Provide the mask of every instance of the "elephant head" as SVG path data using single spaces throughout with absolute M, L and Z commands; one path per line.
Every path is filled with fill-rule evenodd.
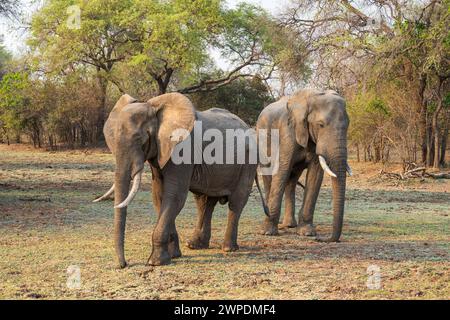
M 349 119 L 346 110 L 345 100 L 334 91 L 330 90 L 326 91 L 321 91 L 310 89 L 300 90 L 288 100 L 287 107 L 290 122 L 295 132 L 295 138 L 298 144 L 305 148 L 309 145 L 315 147 L 315 152 L 324 171 L 332 177 L 333 211 L 333 225 L 332 234 L 328 241 L 338 241 L 340 237 L 342 229 L 345 199 L 346 179 L 346 172 L 352 173 L 347 161 L 347 132 L 349 124 Z
M 114 228 L 115 248 L 121 267 L 125 267 L 124 246 L 124 239 L 127 208 L 139 189 L 145 161 L 153 159 L 162 170 L 170 158 L 175 145 L 181 141 L 173 141 L 170 134 L 179 128 L 191 132 L 193 128 L 195 119 L 195 110 L 189 99 L 180 93 L 169 93 L 151 99 L 145 103 L 137 103 L 136 99 L 124 94 L 118 101 L 111 112 L 104 126 L 104 133 L 108 147 L 115 157 L 116 168 L 115 173 L 115 182 L 107 193 L 94 201 L 99 201 L 109 196 L 114 192 L 115 202 Z M 134 180 L 130 191 L 129 187 L 131 180 Z

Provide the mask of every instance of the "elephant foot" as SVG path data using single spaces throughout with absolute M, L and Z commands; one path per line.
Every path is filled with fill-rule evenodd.
M 275 236 L 279 235 L 278 229 L 278 225 L 270 222 L 265 222 L 263 228 L 262 232 L 260 233 L 263 235 L 271 236 Z
M 297 228 L 297 232 L 298 234 L 303 236 L 307 236 L 311 237 L 316 236 L 316 230 L 314 225 L 312 224 L 306 224 L 302 225 Z
M 225 252 L 233 252 L 239 250 L 239 245 L 236 243 L 228 244 L 230 243 L 224 243 L 222 247 L 222 250 Z
M 157 248 L 155 248 L 152 252 L 151 256 L 148 260 L 147 264 L 153 266 L 158 266 L 170 264 L 171 260 L 171 257 L 168 251 Z
M 289 220 L 287 221 L 283 221 L 283 223 L 278 225 L 279 230 L 280 229 L 289 228 L 296 228 L 297 226 L 297 222 L 294 220 Z
M 339 239 L 327 238 L 319 238 L 319 237 L 315 239 L 317 242 L 328 243 L 339 243 L 340 241 Z
M 208 249 L 209 247 L 209 241 L 202 240 L 200 237 L 193 237 L 193 238 L 188 240 L 186 244 L 188 248 L 195 250 L 200 249 Z
M 182 255 L 179 245 L 179 243 L 170 243 L 169 246 L 169 254 L 172 259 L 181 257 Z
M 124 260 L 122 261 L 120 261 L 118 267 L 119 269 L 123 269 L 127 267 L 128 265 L 126 261 Z

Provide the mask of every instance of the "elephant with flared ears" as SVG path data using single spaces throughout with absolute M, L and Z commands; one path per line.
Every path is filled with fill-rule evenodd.
M 223 245 L 223 251 L 233 251 L 238 249 L 237 241 L 238 223 L 241 212 L 247 202 L 256 174 L 257 164 L 222 164 L 218 162 L 207 164 L 203 162 L 185 161 L 180 163 L 172 160 L 172 153 L 176 150 L 175 146 L 183 141 L 190 141 L 191 155 L 198 154 L 198 146 L 193 142 L 195 134 L 194 125 L 201 122 L 201 135 L 210 128 L 220 132 L 224 138 L 227 129 L 235 130 L 240 129 L 243 134 L 248 127 L 240 118 L 223 109 L 212 109 L 202 112 L 197 112 L 188 98 L 180 93 L 169 93 L 151 99 L 143 104 L 128 95 L 123 95 L 118 101 L 111 112 L 104 126 L 104 133 L 107 144 L 115 157 L 115 181 L 109 192 L 94 201 L 101 201 L 114 193 L 115 204 L 114 221 L 114 233 L 115 251 L 121 268 L 127 265 L 124 252 L 125 228 L 127 208 L 138 191 L 144 169 L 144 164 L 148 162 L 152 172 L 152 183 L 153 205 L 158 216 L 157 223 L 152 236 L 152 251 L 148 263 L 152 265 L 162 265 L 170 263 L 171 259 L 181 256 L 178 234 L 175 225 L 175 219 L 183 207 L 189 191 L 194 192 L 198 215 L 197 225 L 188 244 L 191 249 L 208 248 L 211 232 L 211 215 L 217 202 L 224 204 L 228 202 L 229 210 L 227 228 Z M 186 133 L 179 139 L 174 139 L 174 133 L 180 130 Z M 200 139 L 200 153 L 208 146 Z M 130 190 L 131 179 L 133 182 Z
M 345 100 L 333 90 L 323 91 L 312 89 L 303 89 L 288 97 L 284 97 L 264 109 L 257 120 L 257 130 L 266 129 L 279 129 L 279 170 L 272 175 L 263 176 L 267 203 L 270 214 L 265 220 L 263 228 L 263 235 L 277 235 L 279 227 L 297 227 L 297 233 L 308 236 L 315 236 L 316 232 L 313 223 L 313 214 L 323 178 L 324 171 L 332 177 L 333 215 L 332 235 L 325 241 L 338 242 L 341 235 L 343 222 L 346 185 L 346 173 L 352 174 L 347 162 L 347 132 L 349 124 L 349 120 L 346 110 Z M 294 217 L 295 205 L 295 190 L 299 177 L 306 168 L 307 172 L 303 203 L 299 212 L 298 225 Z M 283 193 L 285 197 L 285 214 L 283 223 L 279 226 L 280 213 Z M 270 139 L 267 139 L 267 149 L 277 152 L 270 144 Z

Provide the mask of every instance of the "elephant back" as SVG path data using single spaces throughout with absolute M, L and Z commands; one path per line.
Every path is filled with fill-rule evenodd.
M 227 110 L 220 108 L 212 108 L 205 111 L 197 112 L 197 120 L 202 121 L 204 130 L 209 129 L 216 129 L 220 130 L 233 129 L 241 129 L 246 130 L 250 128 L 243 120 L 236 115 Z

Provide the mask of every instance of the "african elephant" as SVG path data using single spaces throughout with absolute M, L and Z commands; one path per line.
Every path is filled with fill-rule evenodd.
M 265 220 L 263 228 L 263 235 L 277 235 L 283 192 L 285 196 L 285 215 L 282 226 L 291 227 L 297 227 L 297 233 L 309 236 L 315 236 L 316 232 L 313 223 L 313 214 L 323 178 L 324 171 L 332 177 L 333 213 L 333 221 L 332 236 L 325 241 L 338 242 L 342 231 L 346 185 L 346 172 L 352 173 L 347 161 L 347 131 L 349 124 L 349 120 L 346 110 L 345 100 L 334 91 L 321 91 L 313 89 L 303 89 L 268 106 L 261 113 L 257 122 L 257 131 L 264 129 L 279 129 L 279 170 L 272 175 L 263 175 L 267 203 L 270 214 Z M 299 215 L 297 224 L 294 217 L 295 203 L 295 190 L 299 177 L 306 168 L 307 172 L 303 203 Z M 267 141 L 267 147 L 269 151 L 271 147 Z
M 191 239 L 188 243 L 189 248 L 207 248 L 209 244 L 211 216 L 217 202 L 224 203 L 229 202 L 228 222 L 223 245 L 223 251 L 233 251 L 238 249 L 237 239 L 239 218 L 251 191 L 256 172 L 257 163 L 228 164 L 196 162 L 194 158 L 205 149 L 208 143 L 202 139 L 199 146 L 195 147 L 196 125 L 201 122 L 200 139 L 209 128 L 215 130 L 222 134 L 226 143 L 225 130 L 248 129 L 247 125 L 238 117 L 225 110 L 215 108 L 202 112 L 197 112 L 189 99 L 184 95 L 177 93 L 168 93 L 151 99 L 143 104 L 128 95 L 123 95 L 118 101 L 111 112 L 104 126 L 104 133 L 108 147 L 115 157 L 116 166 L 115 173 L 115 182 L 112 187 L 106 194 L 94 201 L 103 200 L 114 192 L 115 205 L 114 224 L 115 251 L 121 268 L 127 265 L 124 253 L 124 241 L 127 207 L 137 193 L 140 184 L 145 162 L 149 163 L 152 173 L 152 186 L 153 204 L 158 216 L 157 223 L 152 236 L 152 251 L 148 263 L 152 265 L 164 265 L 170 263 L 171 259 L 181 256 L 177 231 L 175 225 L 175 219 L 184 205 L 189 191 L 194 193 L 199 215 L 197 226 Z M 190 160 L 178 164 L 173 161 L 173 154 L 181 142 L 185 143 L 189 140 Z M 180 139 L 174 139 L 174 133 L 182 129 L 187 134 Z M 230 151 L 237 156 L 237 147 Z M 128 187 L 133 179 L 131 191 Z M 243 152 L 249 152 L 247 146 Z

